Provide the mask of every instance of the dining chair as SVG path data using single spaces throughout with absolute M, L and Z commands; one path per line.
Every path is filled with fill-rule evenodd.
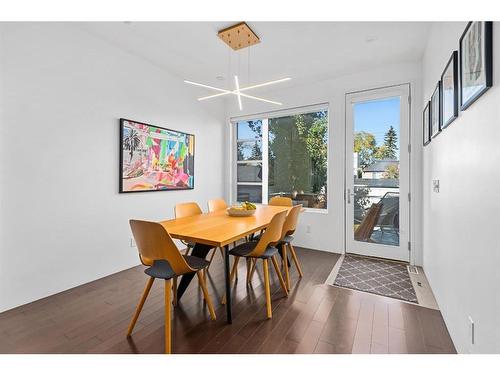
M 230 255 L 234 256 L 234 260 L 230 276 L 230 286 L 234 279 L 240 258 L 255 259 L 255 260 L 262 259 L 265 289 L 267 317 L 272 319 L 272 311 L 270 290 L 269 268 L 268 263 L 270 259 L 280 282 L 281 287 L 288 297 L 288 291 L 276 260 L 276 255 L 279 251 L 275 246 L 280 242 L 282 230 L 286 217 L 286 211 L 282 211 L 274 215 L 267 229 L 261 236 L 259 240 L 246 242 L 235 247 L 229 251 Z M 222 304 L 227 303 L 225 294 L 222 300 Z
M 292 207 L 293 205 L 292 199 L 287 197 L 275 196 L 269 200 L 268 204 L 274 206 L 281 206 Z
M 208 201 L 208 211 L 211 212 L 222 210 L 225 210 L 228 206 L 224 199 L 212 199 Z
M 187 202 L 183 203 L 175 204 L 174 211 L 174 215 L 176 219 L 186 217 L 202 214 L 202 210 L 196 202 Z M 194 248 L 195 244 L 187 241 L 181 240 L 181 241 L 187 248 L 185 254 L 188 255 L 190 251 Z
M 288 259 L 287 248 L 289 249 L 293 260 L 295 264 L 300 277 L 303 277 L 303 275 L 299 261 L 292 244 L 293 237 L 292 235 L 296 229 L 298 221 L 298 217 L 302 209 L 302 205 L 296 205 L 288 212 L 282 231 L 280 240 L 277 246 L 281 250 L 282 262 L 282 267 L 285 274 L 284 276 L 288 291 L 291 289 L 290 285 L 289 268 L 290 264 Z M 255 263 L 252 263 L 247 271 L 247 284 L 251 283 L 255 270 Z
M 275 196 L 268 201 L 268 205 L 275 206 L 279 206 L 292 207 L 293 205 L 292 199 L 287 197 Z M 260 234 L 264 233 L 262 232 L 264 231 L 260 231 Z
M 302 205 L 295 205 L 288 213 L 285 222 L 283 226 L 281 237 L 279 245 L 281 247 L 282 257 L 282 262 L 284 270 L 285 275 L 285 279 L 288 290 L 290 290 L 289 265 L 287 253 L 287 246 L 290 250 L 290 252 L 300 277 L 304 277 L 295 251 L 292 244 L 293 238 L 293 234 L 296 230 L 298 221 L 298 217 L 302 209 Z
M 224 210 L 228 207 L 224 199 L 212 199 L 208 201 L 208 212 L 213 212 L 217 211 Z M 215 255 L 217 251 L 217 248 L 214 248 L 214 249 L 211 256 L 209 260 L 209 265 L 207 269 L 208 270 L 209 269 Z M 224 260 L 224 252 L 223 248 L 219 248 L 222 257 Z
M 292 207 L 293 203 L 291 198 L 278 196 L 274 196 L 268 201 L 268 205 L 275 206 L 279 206 Z M 247 284 L 251 282 L 250 281 L 252 277 L 255 270 L 256 263 L 255 259 L 248 260 L 247 258 Z M 256 238 L 254 234 L 252 234 L 251 238 L 254 239 L 258 239 L 262 233 L 265 231 L 263 230 L 262 229 Z
M 144 272 L 150 277 L 128 328 L 127 337 L 131 336 L 132 332 L 155 279 L 157 278 L 165 280 L 165 353 L 171 354 L 171 299 L 172 279 L 185 274 L 196 273 L 212 320 L 216 319 L 215 313 L 207 288 L 204 275 L 208 262 L 200 258 L 181 254 L 166 229 L 160 223 L 138 220 L 130 220 L 130 224 L 133 235 L 137 245 L 141 262 L 149 267 Z

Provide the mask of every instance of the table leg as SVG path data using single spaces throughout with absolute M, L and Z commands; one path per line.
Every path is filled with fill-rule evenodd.
M 225 247 L 224 245 L 225 255 L 225 270 L 226 292 L 226 317 L 227 323 L 232 324 L 232 306 L 231 293 L 230 276 L 229 247 L 227 244 Z
M 196 273 L 192 273 L 183 275 L 177 289 L 177 301 L 180 301 L 185 291 L 189 285 L 195 274 Z M 205 259 L 207 255 L 213 247 L 208 245 L 199 244 L 195 244 L 194 248 L 193 248 L 190 256 L 194 256 Z

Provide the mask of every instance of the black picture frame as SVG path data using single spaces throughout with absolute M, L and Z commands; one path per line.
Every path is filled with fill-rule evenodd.
M 454 50 L 441 76 L 441 108 L 440 112 L 441 120 L 441 129 L 445 128 L 453 122 L 457 118 L 459 113 L 458 94 L 459 89 L 458 78 L 458 52 Z M 448 86 L 448 81 L 452 79 L 451 85 L 452 93 L 449 97 L 446 94 Z M 445 114 L 445 110 L 448 104 L 450 104 L 452 113 L 448 115 Z M 452 103 L 448 103 L 448 100 L 452 100 Z
M 441 96 L 440 94 L 441 82 L 439 81 L 436 86 L 434 91 L 431 97 L 430 104 L 430 133 L 432 138 L 436 137 L 441 131 L 441 115 L 440 117 L 441 109 Z
M 189 190 L 193 190 L 195 186 L 194 162 L 195 150 L 195 145 L 196 143 L 194 134 L 163 127 L 125 118 L 119 118 L 119 168 L 118 172 L 119 186 L 119 194 L 138 193 L 157 192 L 172 191 Z M 123 140 L 124 142 L 123 133 L 123 127 L 125 126 L 125 122 L 130 122 L 146 126 L 187 135 L 192 137 L 193 146 L 192 167 L 192 174 L 193 182 L 191 187 L 174 187 L 167 189 L 138 190 L 124 190 L 123 187 Z
M 460 39 L 459 45 L 460 65 L 460 102 L 462 111 L 466 110 L 471 105 L 490 88 L 493 84 L 493 22 L 489 21 L 472 21 L 474 22 L 469 22 Z M 482 36 L 481 41 L 481 50 L 484 51 L 484 60 L 481 55 L 481 71 L 484 71 L 484 83 L 481 88 L 471 95 L 464 98 L 464 92 L 468 87 L 464 78 L 467 67 L 464 61 L 466 56 L 471 56 L 470 52 L 466 54 L 464 50 L 464 41 L 468 37 L 470 32 L 476 31 L 475 26 L 481 25 Z M 476 60 L 476 54 L 472 55 Z
M 423 135 L 423 146 L 424 146 L 428 145 L 431 141 L 431 137 L 430 118 L 430 101 L 428 101 L 427 104 L 424 109 L 422 115 Z

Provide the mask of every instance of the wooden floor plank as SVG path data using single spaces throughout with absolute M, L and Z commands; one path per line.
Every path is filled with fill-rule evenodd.
M 314 351 L 315 354 L 335 354 L 336 352 L 335 346 L 330 343 L 319 340 Z
M 428 352 L 424 342 L 424 335 L 422 329 L 421 324 L 418 317 L 418 309 L 414 306 L 409 304 L 405 304 L 401 306 L 402 308 L 402 313 L 404 321 L 406 339 L 406 343 L 407 349 L 409 353 L 422 354 Z
M 372 338 L 372 353 L 374 345 L 377 348 L 375 353 L 387 353 L 389 349 L 389 326 L 388 305 L 381 302 L 377 302 L 374 307 L 373 319 Z
M 352 353 L 361 354 L 367 354 L 371 352 L 372 334 L 373 328 L 374 306 L 373 301 L 363 300 L 361 304 L 355 335 L 353 344 Z
M 314 352 L 326 322 L 321 322 L 312 320 L 306 330 L 301 341 L 300 342 L 295 351 L 295 353 L 306 354 Z
M 406 344 L 406 335 L 404 330 L 390 326 L 389 325 L 388 346 L 388 352 L 392 354 L 407 354 L 408 352 Z

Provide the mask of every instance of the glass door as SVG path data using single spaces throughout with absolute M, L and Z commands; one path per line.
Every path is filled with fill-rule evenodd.
M 409 114 L 409 85 L 402 85 L 389 88 L 379 89 L 350 94 L 346 95 L 346 235 L 346 252 L 396 260 L 409 261 Z

